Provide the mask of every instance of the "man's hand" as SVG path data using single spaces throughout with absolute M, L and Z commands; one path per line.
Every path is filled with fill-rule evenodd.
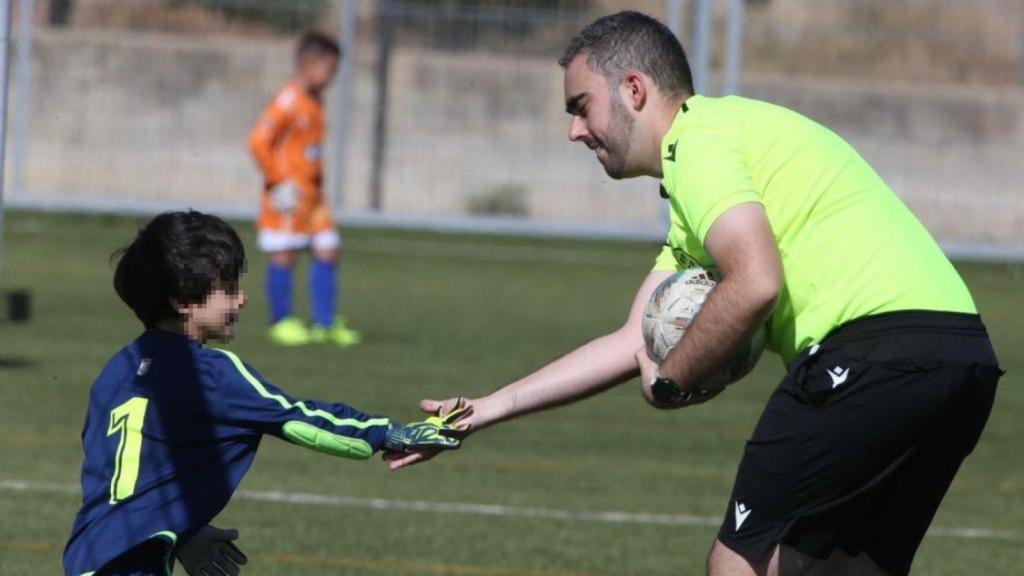
M 177 547 L 175 555 L 187 573 L 191 576 L 236 576 L 240 574 L 239 566 L 247 563 L 247 557 L 231 542 L 238 538 L 239 534 L 237 530 L 231 529 L 222 529 L 209 525 L 198 531 L 191 539 Z
M 435 416 L 427 419 L 440 419 L 458 428 L 458 439 L 463 439 L 471 433 L 475 426 L 477 419 L 474 403 L 465 397 L 460 397 L 442 401 L 432 400 L 424 400 L 420 402 L 420 410 Z M 419 450 L 409 451 L 396 451 L 390 450 L 384 453 L 383 458 L 389 461 L 389 470 L 397 470 L 403 467 L 420 463 L 431 459 L 442 451 L 441 449 L 424 448 Z
M 725 388 L 711 389 L 704 389 L 687 391 L 676 386 L 674 390 L 654 389 L 653 384 L 658 371 L 658 364 L 650 358 L 645 347 L 641 347 L 634 355 L 641 372 L 641 391 L 643 396 L 648 403 L 656 408 L 663 409 L 675 409 L 703 403 L 717 396 Z
M 460 446 L 461 440 L 469 430 L 469 424 L 459 420 L 472 413 L 472 407 L 464 405 L 456 405 L 453 409 L 444 413 L 439 412 L 423 421 L 404 425 L 393 425 L 388 432 L 384 442 L 384 448 L 387 452 L 405 454 L 422 451 L 436 451 L 456 449 Z
M 290 214 L 296 209 L 300 192 L 298 186 L 290 180 L 286 180 L 275 185 L 270 189 L 270 204 L 274 211 L 283 214 Z

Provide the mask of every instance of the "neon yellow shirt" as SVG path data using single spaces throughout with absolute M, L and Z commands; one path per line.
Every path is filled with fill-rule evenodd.
M 687 100 L 662 142 L 663 188 L 671 204 L 671 223 L 665 248 L 656 260 L 654 270 L 680 270 L 697 264 L 714 270 L 714 264 L 702 245 L 714 221 L 727 209 L 750 201 L 763 205 L 774 234 L 783 264 L 784 285 L 768 324 L 768 348 L 779 353 L 786 363 L 804 348 L 823 339 L 833 328 L 859 317 L 897 310 L 928 310 L 976 313 L 973 300 L 963 281 L 925 228 L 851 146 L 828 129 L 794 112 L 778 106 L 739 97 L 710 98 L 695 95 Z

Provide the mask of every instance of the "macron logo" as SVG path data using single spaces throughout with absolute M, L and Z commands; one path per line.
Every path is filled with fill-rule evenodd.
M 745 521 L 751 513 L 752 511 L 743 504 L 737 501 L 735 503 L 735 531 L 739 531 Z
M 139 366 L 137 370 L 137 376 L 143 376 L 147 374 L 151 363 L 151 359 L 147 358 L 141 359 L 141 361 Z
M 827 371 L 833 383 L 833 389 L 844 383 L 847 379 L 849 374 L 849 368 L 844 369 L 837 366 L 835 368 L 827 369 Z

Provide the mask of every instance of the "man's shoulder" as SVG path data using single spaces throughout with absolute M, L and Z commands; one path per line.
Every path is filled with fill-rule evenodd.
M 758 99 L 735 95 L 728 95 L 720 97 L 703 97 L 698 102 L 703 103 L 710 113 L 722 114 L 739 110 L 748 111 L 754 113 L 768 113 L 775 112 L 794 113 L 791 109 L 775 103 Z

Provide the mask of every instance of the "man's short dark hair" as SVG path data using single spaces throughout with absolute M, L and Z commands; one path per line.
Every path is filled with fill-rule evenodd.
M 233 228 L 218 217 L 194 211 L 182 212 L 169 212 L 158 215 L 139 231 L 133 242 L 113 255 L 120 258 L 114 277 L 114 286 L 117 293 L 147 328 L 152 328 L 162 321 L 181 317 L 173 304 L 184 305 L 203 302 L 216 288 L 232 292 L 237 290 L 239 278 L 245 267 L 245 255 L 243 243 Z
M 341 50 L 339 45 L 334 38 L 324 33 L 317 31 L 306 31 L 299 38 L 296 48 L 296 58 L 299 60 L 310 56 L 317 57 L 323 57 L 327 56 L 340 58 L 341 54 Z
M 578 55 L 586 55 L 588 68 L 604 75 L 611 86 L 618 86 L 628 70 L 637 70 L 651 77 L 657 88 L 667 97 L 677 97 L 693 93 L 692 74 L 684 51 L 678 40 L 666 26 L 654 18 L 635 11 L 624 11 L 600 18 L 586 27 L 572 40 L 558 62 L 565 69 Z

